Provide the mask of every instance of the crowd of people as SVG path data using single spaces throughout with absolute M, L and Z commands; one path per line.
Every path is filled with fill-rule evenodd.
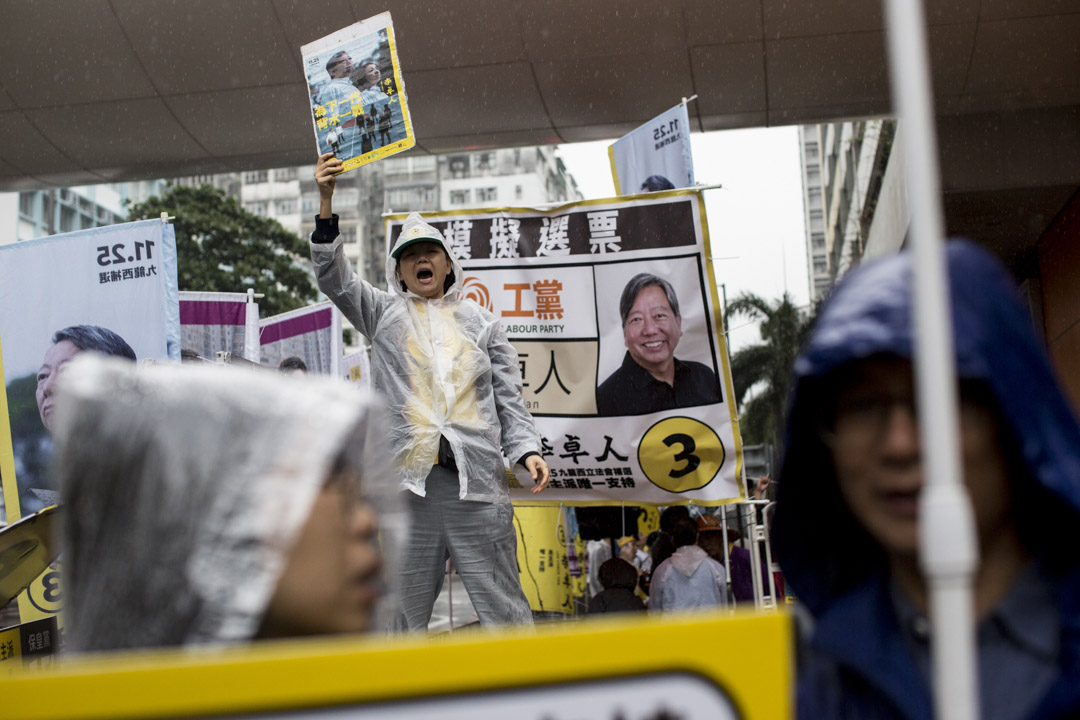
M 781 603 L 785 601 L 783 577 L 769 567 L 764 546 L 759 546 L 760 589 L 756 593 L 749 536 L 745 542 L 735 517 L 727 528 L 719 513 L 698 507 L 694 516 L 686 505 L 665 507 L 659 517 L 659 528 L 644 538 L 638 533 L 617 539 L 590 540 L 586 545 L 588 614 L 647 610 L 657 613 L 702 608 L 753 608 L 767 599 Z M 753 480 L 748 495 L 755 500 L 765 500 L 770 478 L 764 476 Z M 752 526 L 761 522 L 756 512 L 758 504 L 742 524 Z

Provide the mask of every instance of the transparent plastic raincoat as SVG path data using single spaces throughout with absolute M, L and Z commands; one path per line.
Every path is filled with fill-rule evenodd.
M 236 642 L 254 637 L 299 531 L 308 519 L 316 496 L 333 470 L 359 477 L 359 496 L 375 507 L 379 522 L 384 578 L 405 530 L 396 504 L 398 492 L 384 449 L 383 414 L 377 399 L 331 380 L 233 368 L 159 365 L 141 369 L 87 353 L 73 361 L 62 376 L 57 405 L 55 471 L 64 502 L 63 549 L 67 646 L 75 651 Z M 374 622 L 387 624 L 396 604 L 388 592 Z
M 320 244 L 313 236 L 311 252 L 319 287 L 371 343 L 373 385 L 386 396 L 390 410 L 389 435 L 403 487 L 424 497 L 425 480 L 437 459 L 441 434 L 449 443 L 457 463 L 461 499 L 490 502 L 509 502 L 503 455 L 517 463 L 526 453 L 540 451 L 540 438 L 522 397 L 522 384 L 517 355 L 495 317 L 474 302 L 460 299 L 464 271 L 438 231 L 413 213 L 405 222 L 397 242 L 419 237 L 440 243 L 450 256 L 454 280 L 442 299 L 426 299 L 405 289 L 396 272 L 397 263 L 392 253 L 386 257 L 387 293 L 358 278 L 344 254 L 341 237 Z

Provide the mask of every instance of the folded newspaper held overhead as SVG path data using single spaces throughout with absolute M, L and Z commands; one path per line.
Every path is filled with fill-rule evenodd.
M 394 32 L 390 12 L 383 12 L 301 47 L 310 100 L 318 154 L 332 152 L 343 164 L 343 170 L 347 171 L 414 147 L 415 141 L 398 59 Z

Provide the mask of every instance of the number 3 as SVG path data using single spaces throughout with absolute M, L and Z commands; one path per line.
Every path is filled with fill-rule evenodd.
M 675 444 L 679 444 L 683 447 L 673 458 L 675 462 L 686 461 L 686 465 L 678 469 L 673 469 L 669 472 L 669 476 L 677 479 L 685 476 L 695 471 L 701 463 L 701 458 L 693 454 L 696 448 L 696 444 L 692 436 L 682 433 L 675 433 L 664 438 L 663 443 L 670 448 Z
M 60 588 L 59 583 L 60 577 L 59 573 L 55 571 L 51 571 L 42 578 L 42 583 L 45 589 L 43 597 L 46 602 L 51 603 L 59 602 L 61 598 Z

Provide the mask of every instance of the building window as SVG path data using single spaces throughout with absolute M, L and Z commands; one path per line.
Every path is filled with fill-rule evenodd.
M 823 232 L 816 232 L 811 234 L 811 238 L 812 248 L 816 250 L 824 249 L 825 245 L 825 238 Z
M 461 190 L 450 190 L 450 205 L 463 206 L 470 204 L 470 189 L 463 189 Z
M 280 182 L 285 182 L 297 179 L 298 175 L 297 168 L 293 167 L 291 168 L 284 168 L 274 171 L 274 180 Z
M 409 159 L 407 158 L 391 157 L 393 158 L 387 158 L 382 161 L 382 166 L 385 173 L 388 174 L 407 173 L 409 170 Z
M 461 178 L 468 177 L 470 167 L 468 156 L 454 156 L 449 158 L 448 163 L 451 176 L 455 178 Z
M 820 187 L 821 183 L 821 174 L 818 169 L 808 168 L 806 175 L 806 180 L 808 187 Z
M 823 214 L 821 210 L 811 210 L 809 214 L 810 227 L 811 233 L 824 232 Z
M 431 156 L 423 156 L 408 158 L 412 172 L 430 172 L 435 170 L 437 166 L 437 157 L 433 155 Z
M 60 218 L 60 232 L 70 232 L 79 229 L 76 224 L 76 212 L 70 207 L 65 206 L 61 207 Z
M 482 170 L 489 169 L 494 169 L 495 165 L 495 153 L 491 152 L 479 154 L 477 161 L 477 168 Z
M 519 184 L 515 186 L 515 199 L 521 200 L 523 196 L 523 186 Z
M 349 244 L 357 243 L 357 235 L 355 227 L 349 227 L 340 229 L 340 234 L 344 243 Z
M 827 264 L 825 260 L 815 260 L 813 264 L 814 273 L 818 274 L 827 273 Z
M 268 182 L 268 171 L 260 171 L 248 172 L 244 173 L 244 183 L 247 184 Z
M 819 161 L 819 151 L 817 143 L 807 143 L 805 147 L 805 157 L 808 163 L 813 163 Z
M 314 197 L 305 197 L 302 201 L 302 212 L 305 214 L 309 214 L 317 211 L 319 206 L 319 199 Z
M 359 190 L 355 187 L 341 188 L 340 181 L 334 197 L 334 203 L 335 207 L 346 209 L 354 209 L 358 207 L 360 203 L 360 197 Z
M 276 206 L 276 213 L 279 215 L 287 215 L 296 213 L 297 203 L 296 199 L 286 199 L 277 201 Z
M 487 188 L 477 188 L 477 202 L 497 202 L 497 187 L 489 187 Z
M 21 192 L 19 198 L 19 211 L 21 215 L 28 217 L 33 217 L 34 213 L 34 207 L 35 193 L 31 192 Z
M 521 149 L 514 149 L 513 161 L 516 168 L 521 165 Z
M 807 191 L 808 204 L 813 208 L 820 207 L 822 199 L 822 193 L 820 187 L 810 187 Z

